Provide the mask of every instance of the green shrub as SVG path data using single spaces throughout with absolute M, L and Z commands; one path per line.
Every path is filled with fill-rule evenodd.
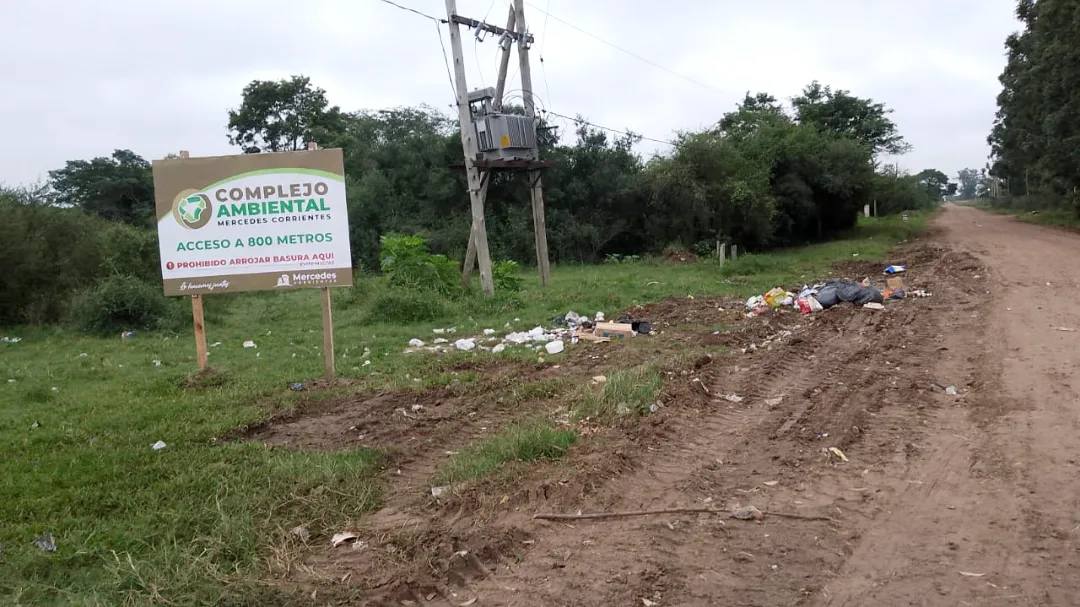
M 392 290 L 376 296 L 371 303 L 366 316 L 366 321 L 375 323 L 382 322 L 403 324 L 436 320 L 446 315 L 447 311 L 443 301 L 438 297 L 429 292 L 419 291 Z
M 71 294 L 92 284 L 100 273 L 101 253 L 98 235 L 108 223 L 78 210 L 37 205 L 19 197 L 18 193 L 0 190 L 0 213 L 4 218 L 4 234 L 0 239 L 0 261 L 5 269 L 0 274 L 0 325 L 49 322 L 59 319 L 66 313 Z
M 520 268 L 517 262 L 510 260 L 496 262 L 493 266 L 493 279 L 496 290 L 512 292 L 517 292 L 521 290 L 523 281 L 520 275 Z
M 380 265 L 384 273 L 388 276 L 390 283 L 396 286 L 412 289 L 429 289 L 445 295 L 459 295 L 463 289 L 457 264 L 445 256 L 430 254 L 425 238 L 416 235 L 386 234 L 381 237 Z
M 161 282 L 158 239 L 154 231 L 119 223 L 112 223 L 100 233 L 100 240 L 102 259 L 102 272 L 107 275 L 133 276 L 150 283 Z
M 108 333 L 126 330 L 166 328 L 172 328 L 179 325 L 182 316 L 179 306 L 162 295 L 159 286 L 131 276 L 114 275 L 104 278 L 94 286 L 76 295 L 72 303 L 71 316 L 74 323 L 82 330 L 95 333 Z

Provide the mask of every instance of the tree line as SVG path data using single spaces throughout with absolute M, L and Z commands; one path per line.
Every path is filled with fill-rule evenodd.
M 555 163 L 544 175 L 549 247 L 555 263 L 598 262 L 608 257 L 657 253 L 669 247 L 708 252 L 721 240 L 754 251 L 824 240 L 852 227 L 864 205 L 876 202 L 880 214 L 935 205 L 946 191 L 948 178 L 932 168 L 913 176 L 880 166 L 879 157 L 909 149 L 885 105 L 814 81 L 786 105 L 767 93 L 749 94 L 708 129 L 677 134 L 670 150 L 645 159 L 633 149 L 639 138 L 632 133 L 611 134 L 580 119 L 572 124 L 573 138 L 559 138 L 555 126 L 542 119 L 538 133 L 542 157 Z M 228 112 L 228 141 L 248 153 L 302 149 L 310 141 L 344 150 L 353 260 L 359 268 L 379 272 L 381 237 L 394 232 L 424 236 L 432 251 L 460 261 L 464 254 L 471 218 L 462 170 L 459 125 L 442 112 L 427 106 L 346 112 L 328 102 L 325 92 L 302 75 L 279 81 L 254 81 L 244 88 L 241 106 Z M 97 244 L 91 259 L 115 259 L 104 247 L 124 250 L 115 241 L 122 236 L 136 241 L 139 257 L 126 265 L 98 263 L 99 272 L 85 269 L 66 283 L 71 290 L 91 288 L 104 276 L 134 275 L 152 283 L 158 266 L 153 233 L 154 202 L 150 163 L 130 150 L 118 150 L 109 157 L 70 161 L 51 173 L 47 186 L 33 191 L 0 193 L 0 205 L 20 208 L 29 234 L 48 230 L 52 215 L 67 217 L 56 223 L 79 223 L 69 217 L 91 215 L 103 225 L 126 224 L 124 230 L 75 230 Z M 533 262 L 528 190 L 521 174 L 499 173 L 491 181 L 486 212 L 492 258 Z M 39 298 L 43 303 L 32 311 L 24 303 L 34 281 L 0 277 L 0 292 L 24 294 L 0 304 L 0 324 L 57 319 L 63 298 L 52 292 Z M 0 248 L 0 258 L 41 259 L 20 248 L 26 243 L 6 241 Z M 58 258 L 51 261 L 58 273 L 65 262 Z
M 1011 195 L 1037 198 L 1045 205 L 1071 207 L 1080 212 L 1080 68 L 1080 4 L 1072 0 L 1019 0 L 1016 13 L 1024 29 L 1009 36 L 1006 41 L 1007 63 L 1000 77 L 1002 90 L 997 99 L 998 111 L 988 140 L 992 148 L 991 174 L 1002 180 L 1005 190 Z

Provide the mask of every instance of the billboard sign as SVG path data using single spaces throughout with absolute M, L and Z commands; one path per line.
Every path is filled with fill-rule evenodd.
M 154 160 L 153 170 L 162 277 L 165 295 L 186 295 L 353 285 L 342 150 L 338 149 L 210 157 Z

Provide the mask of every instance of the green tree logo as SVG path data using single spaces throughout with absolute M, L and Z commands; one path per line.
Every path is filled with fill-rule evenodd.
M 174 218 L 183 226 L 192 229 L 199 229 L 208 223 L 212 215 L 212 207 L 209 197 L 204 194 L 194 192 L 189 190 L 180 194 L 174 202 L 173 211 Z

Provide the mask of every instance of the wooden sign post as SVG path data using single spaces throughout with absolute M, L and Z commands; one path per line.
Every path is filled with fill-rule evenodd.
M 336 376 L 335 354 L 334 347 L 331 293 L 329 287 L 321 287 L 323 342 L 324 375 L 327 380 L 333 380 Z M 318 149 L 318 144 L 313 141 L 307 143 L 308 151 L 313 151 Z
M 204 304 L 201 294 L 192 294 L 191 299 L 192 303 L 194 336 L 196 349 L 197 364 L 200 371 L 204 371 L 208 366 L 208 350 L 205 330 L 204 309 Z M 186 159 L 190 158 L 190 153 L 186 150 L 180 150 L 178 154 L 179 158 Z

